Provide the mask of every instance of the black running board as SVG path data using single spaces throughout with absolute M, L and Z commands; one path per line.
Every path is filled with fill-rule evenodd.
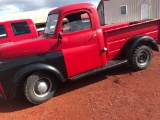
M 85 77 L 88 76 L 95 74 L 101 71 L 106 70 L 119 66 L 127 63 L 127 60 L 123 60 L 119 59 L 118 60 L 114 60 L 108 61 L 107 65 L 93 70 L 83 73 L 73 76 L 67 79 L 72 81 L 73 80 L 77 80 Z

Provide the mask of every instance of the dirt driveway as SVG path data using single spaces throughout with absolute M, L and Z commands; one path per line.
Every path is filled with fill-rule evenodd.
M 0 103 L 0 120 L 54 120 L 58 119 L 63 120 L 91 120 L 89 119 L 98 120 L 129 120 L 160 120 L 160 53 L 155 52 L 153 60 L 150 66 L 145 70 L 137 72 L 133 72 L 129 67 L 125 66 L 120 67 L 100 73 L 90 77 L 85 78 L 79 81 L 71 83 L 67 83 L 60 85 L 56 93 L 56 96 L 51 99 L 43 104 L 36 106 L 31 105 L 24 97 L 20 89 L 17 95 L 16 99 L 8 103 Z

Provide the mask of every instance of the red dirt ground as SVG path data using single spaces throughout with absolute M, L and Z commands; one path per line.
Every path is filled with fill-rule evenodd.
M 154 56 L 153 60 L 151 64 L 147 69 L 142 71 L 134 72 L 127 66 L 123 66 L 110 70 L 102 72 L 93 76 L 88 77 L 76 82 L 67 83 L 60 85 L 56 93 L 55 97 L 48 101 L 40 105 L 34 106 L 32 105 L 25 99 L 21 90 L 18 93 L 16 98 L 12 101 L 8 103 L 0 103 L 0 120 L 47 120 L 51 119 L 53 120 L 57 119 L 68 120 L 80 120 L 89 119 L 100 120 L 98 119 L 107 120 L 159 120 L 160 118 L 160 53 L 154 52 Z

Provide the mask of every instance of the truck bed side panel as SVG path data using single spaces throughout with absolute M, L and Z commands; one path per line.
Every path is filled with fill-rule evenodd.
M 117 29 L 113 29 L 108 31 L 104 31 L 105 43 L 106 47 L 107 45 L 108 51 L 107 56 L 108 60 L 120 57 L 121 53 L 121 48 L 123 47 L 126 42 L 127 41 L 134 36 L 142 35 L 149 36 L 153 38 L 158 42 L 159 36 L 159 30 L 160 20 L 156 20 L 154 21 L 153 21 L 142 23 L 137 24 L 128 26 L 128 27 L 119 28 Z

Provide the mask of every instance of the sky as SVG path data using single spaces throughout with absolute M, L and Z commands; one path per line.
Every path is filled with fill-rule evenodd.
M 48 8 L 53 8 L 63 6 L 69 4 L 84 2 L 88 2 L 94 4 L 96 6 L 97 6 L 100 0 L 0 0 L 0 15 L 2 16 L 8 14 L 18 13 L 23 12 L 36 10 Z

